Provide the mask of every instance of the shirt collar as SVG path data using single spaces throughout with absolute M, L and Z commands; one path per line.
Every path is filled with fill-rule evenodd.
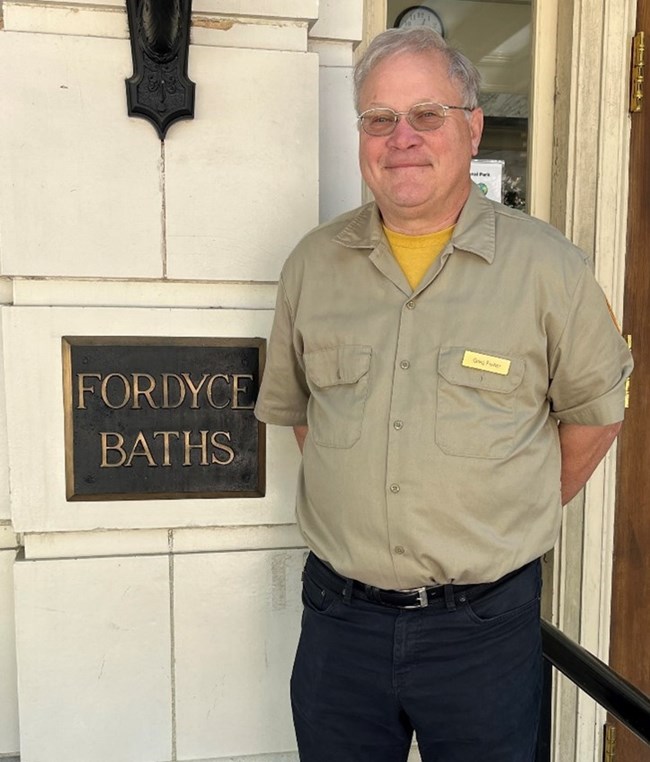
M 458 219 L 452 238 L 452 244 L 456 248 L 476 254 L 491 264 L 494 260 L 496 244 L 496 217 L 493 202 L 486 198 L 476 184 L 472 183 L 470 193 Z
M 383 238 L 383 232 L 381 216 L 375 201 L 361 207 L 348 224 L 332 240 L 349 248 L 363 248 L 374 249 Z
M 451 242 L 453 246 L 477 255 L 490 263 L 494 260 L 496 239 L 495 232 L 495 211 L 492 203 L 473 182 L 470 193 L 457 222 Z M 383 238 L 382 219 L 376 203 L 372 202 L 361 207 L 348 224 L 334 237 L 333 241 L 349 248 L 375 249 Z

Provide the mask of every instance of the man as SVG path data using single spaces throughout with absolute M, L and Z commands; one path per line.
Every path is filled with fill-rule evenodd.
M 267 423 L 293 426 L 303 454 L 297 497 L 297 518 L 310 552 L 303 576 L 304 619 L 292 680 L 294 722 L 302 762 L 398 762 L 406 759 L 414 731 L 423 762 L 527 762 L 534 759 L 541 684 L 539 608 L 541 555 L 553 546 L 559 530 L 562 506 L 579 492 L 616 437 L 623 415 L 624 386 L 632 361 L 584 256 L 552 227 L 486 199 L 470 181 L 470 160 L 477 152 L 484 120 L 477 103 L 479 76 L 472 63 L 429 30 L 390 30 L 374 39 L 354 73 L 360 128 L 360 166 L 376 201 L 308 233 L 283 267 L 267 363 L 256 412 Z

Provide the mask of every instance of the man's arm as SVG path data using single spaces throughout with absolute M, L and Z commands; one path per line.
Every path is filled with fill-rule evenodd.
M 583 487 L 599 463 L 608 451 L 622 426 L 622 421 L 611 425 L 595 426 L 559 423 L 559 431 L 561 454 L 561 485 L 562 505 L 566 505 Z
M 308 431 L 308 426 L 294 426 L 293 428 L 296 439 L 301 453 L 303 452 L 304 442 L 306 438 Z

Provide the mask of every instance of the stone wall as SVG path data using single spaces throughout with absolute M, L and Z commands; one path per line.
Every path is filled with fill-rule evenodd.
M 0 432 L 0 756 L 20 753 L 22 762 L 146 762 L 241 759 L 277 762 L 296 759 L 288 697 L 288 678 L 300 620 L 300 571 L 305 551 L 294 523 L 293 506 L 298 453 L 289 430 L 267 428 L 266 497 L 191 500 L 66 501 L 61 338 L 67 336 L 266 337 L 270 328 L 279 268 L 293 246 L 312 225 L 361 202 L 361 184 L 356 166 L 356 132 L 350 87 L 353 47 L 362 36 L 362 0 L 194 0 L 188 74 L 196 84 L 195 118 L 173 124 L 162 143 L 150 123 L 127 115 L 124 80 L 133 73 L 124 2 L 4 1 L 0 34 L 0 88 L 4 97 L 0 124 L 0 319 L 1 325 Z

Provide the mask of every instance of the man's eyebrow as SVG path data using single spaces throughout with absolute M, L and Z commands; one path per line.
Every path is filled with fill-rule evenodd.
M 442 103 L 445 101 L 431 96 L 424 96 L 414 100 L 409 107 L 410 109 L 414 106 L 422 104 L 435 103 Z M 390 108 L 393 110 L 398 110 L 393 106 L 389 105 L 383 102 L 378 102 L 372 101 L 365 107 L 364 111 L 371 108 Z

